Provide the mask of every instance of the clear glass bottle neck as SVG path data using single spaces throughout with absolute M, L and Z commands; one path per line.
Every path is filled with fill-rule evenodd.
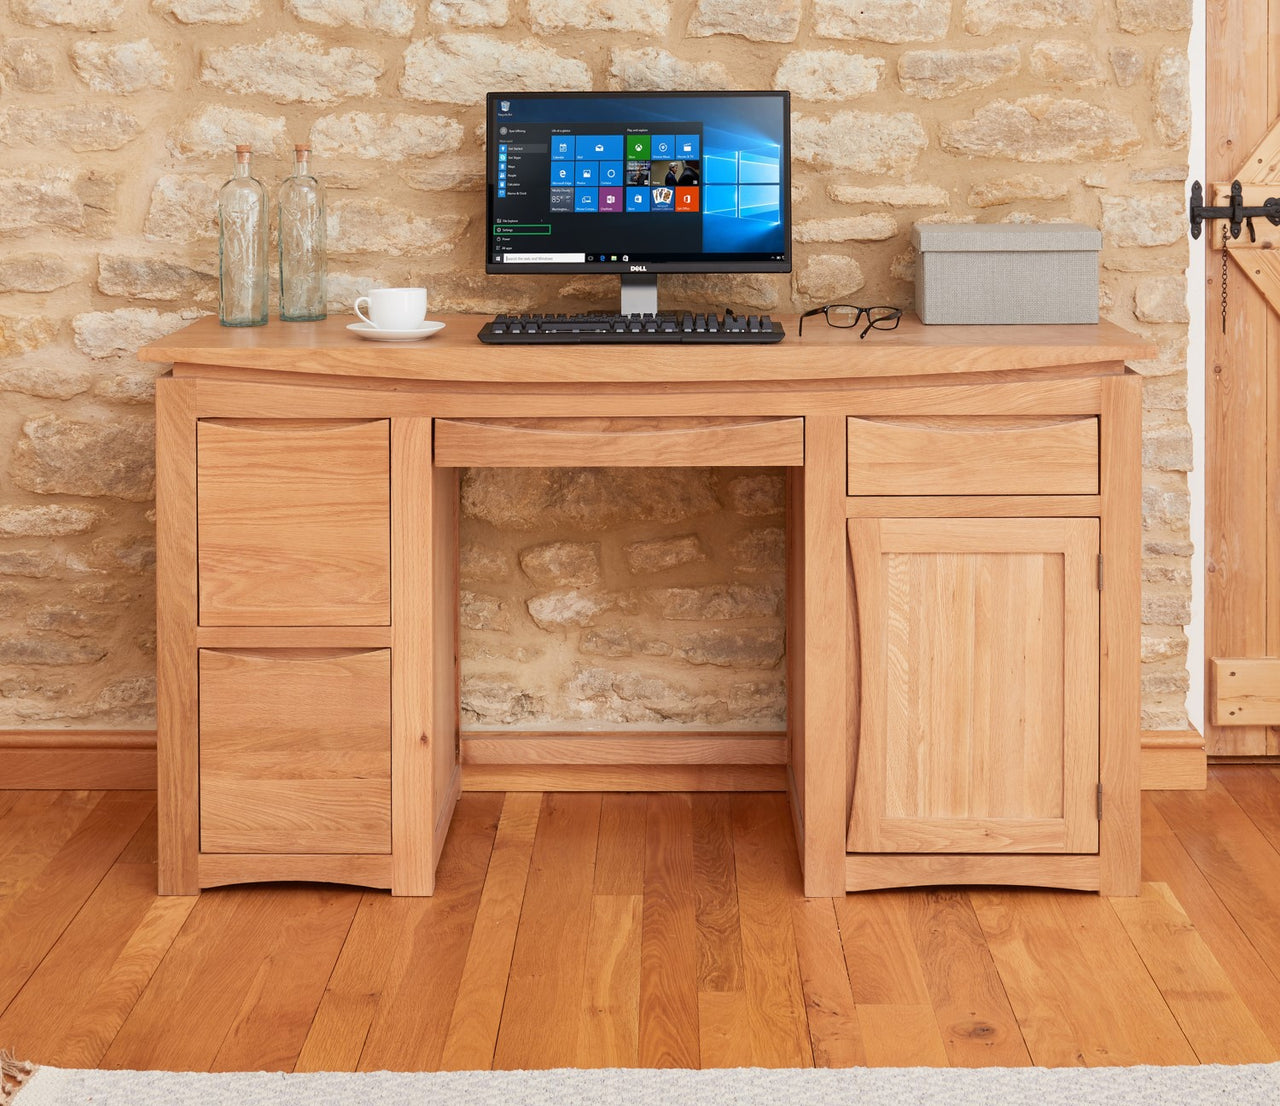
M 304 152 L 299 152 L 295 154 L 295 176 L 301 177 L 310 175 L 309 170 L 309 155 Z
M 235 166 L 234 175 L 239 178 L 248 178 L 250 175 L 250 164 L 248 156 L 238 157 Z

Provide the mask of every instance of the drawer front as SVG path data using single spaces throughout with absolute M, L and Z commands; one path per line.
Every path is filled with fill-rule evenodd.
M 389 422 L 357 422 L 254 420 L 238 421 L 202 420 L 198 428 L 197 493 L 200 624 L 245 626 L 388 625 L 390 606 L 390 533 Z
M 848 495 L 1093 495 L 1099 491 L 1099 424 L 1095 416 L 1036 418 L 965 416 L 916 418 L 890 416 L 848 418 Z
M 200 839 L 202 852 L 301 854 L 389 853 L 391 844 L 390 773 L 390 650 L 296 649 L 228 650 L 204 649 L 199 654 Z

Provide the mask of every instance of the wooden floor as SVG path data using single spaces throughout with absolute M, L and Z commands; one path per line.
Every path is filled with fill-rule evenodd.
M 947 889 L 855 895 L 842 899 L 803 899 L 789 815 L 781 795 L 465 795 L 443 856 L 439 894 L 416 900 L 326 886 L 268 885 L 209 891 L 197 898 L 156 898 L 154 793 L 0 792 L 0 1046 L 21 1058 L 62 1066 L 237 1070 L 538 1068 L 559 1066 L 1068 1065 L 1274 1061 L 1280 1050 L 1280 769 L 1254 766 L 1214 768 L 1207 791 L 1150 793 L 1143 797 L 1143 894 L 1134 900 L 1035 890 Z

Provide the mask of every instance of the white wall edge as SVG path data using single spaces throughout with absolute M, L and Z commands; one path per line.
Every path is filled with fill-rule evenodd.
M 1191 239 L 1188 232 L 1189 256 L 1187 279 L 1189 320 L 1187 354 L 1187 416 L 1192 435 L 1193 467 L 1187 478 L 1190 501 L 1189 531 L 1194 548 L 1191 563 L 1191 619 L 1187 628 L 1189 683 L 1187 704 L 1188 720 L 1204 734 L 1206 725 L 1205 650 L 1205 482 L 1206 408 L 1205 385 L 1206 270 L 1204 241 Z M 1187 193 L 1188 205 L 1191 181 L 1205 182 L 1206 150 L 1206 0 L 1193 0 L 1189 52 L 1189 83 L 1191 115 Z

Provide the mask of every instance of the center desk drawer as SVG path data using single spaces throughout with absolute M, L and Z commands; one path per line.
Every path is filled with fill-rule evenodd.
M 1098 419 L 1093 416 L 1014 417 L 996 416 L 941 416 L 927 417 L 890 416 L 847 418 L 848 496 L 1029 495 L 1094 495 L 1099 491 L 1099 450 Z

